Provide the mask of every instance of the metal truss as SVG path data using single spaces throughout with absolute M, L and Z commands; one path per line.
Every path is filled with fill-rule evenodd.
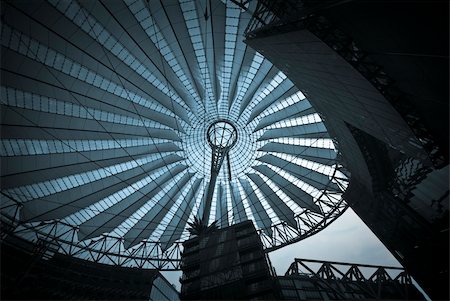
M 219 120 L 210 125 L 207 131 L 208 144 L 211 146 L 211 174 L 205 201 L 205 208 L 203 214 L 202 220 L 207 225 L 210 212 L 212 200 L 216 183 L 220 170 L 226 157 L 228 164 L 228 169 L 229 181 L 231 181 L 231 174 L 230 159 L 228 155 L 230 150 L 235 144 L 237 140 L 237 130 L 235 126 L 226 120 Z
M 28 223 L 21 223 L 19 216 L 22 204 L 12 199 L 1 209 L 1 240 L 5 239 L 10 235 L 14 235 L 36 244 L 44 243 L 48 248 L 47 253 L 60 253 L 95 262 L 120 266 L 165 270 L 180 270 L 182 247 L 183 240 L 176 241 L 169 249 L 163 251 L 160 241 L 145 240 L 131 249 L 125 249 L 123 238 L 104 234 L 92 239 L 80 241 L 78 237 L 78 227 L 58 220 Z M 295 216 L 297 227 L 292 227 L 283 222 L 271 226 L 273 236 L 269 237 L 263 230 L 258 230 L 262 242 L 266 252 L 275 250 L 308 237 L 322 230 L 343 213 L 348 207 L 342 196 L 343 192 L 338 192 L 325 190 L 316 202 L 323 214 L 319 214 L 306 210 Z M 338 166 L 330 178 L 330 184 L 335 182 L 344 192 L 348 182 L 347 177 L 338 177 L 337 172 L 346 173 L 342 166 Z
M 393 286 L 400 295 L 407 299 L 408 295 L 408 289 L 412 284 L 411 278 L 404 268 L 400 267 L 395 267 L 361 264 L 301 259 L 295 259 L 284 276 L 305 276 L 315 280 L 326 290 L 330 290 L 341 298 L 347 299 L 343 291 L 354 291 L 355 287 L 371 298 L 376 299 L 381 299 L 383 292 L 383 285 Z M 340 287 L 333 284 L 335 281 L 344 286 L 344 290 L 338 288 Z
M 176 242 L 164 252 L 161 247 L 161 242 L 145 241 L 142 242 L 134 248 L 125 249 L 122 238 L 106 235 L 102 235 L 93 239 L 82 241 L 78 241 L 78 227 L 57 220 L 34 223 L 13 223 L 11 219 L 8 222 L 8 216 L 2 215 L 2 240 L 7 239 L 8 235 L 14 235 L 36 244 L 49 246 L 47 252 L 60 253 L 95 262 L 120 266 L 164 270 L 180 270 L 182 242 Z M 6 229 L 4 226 L 9 225 Z
M 244 32 L 245 35 L 256 30 L 274 22 L 279 20 L 279 19 L 274 12 L 276 10 L 275 8 L 280 1 L 260 0 L 257 3 L 256 8 L 249 23 L 248 23 L 247 27 Z
M 254 35 L 256 31 L 262 30 L 269 27 L 286 23 L 307 17 L 308 15 L 315 14 L 320 11 L 346 2 L 346 0 L 338 0 L 316 1 L 312 6 L 311 3 L 306 5 L 301 0 L 257 0 L 256 9 L 252 16 L 252 18 L 244 32 L 245 36 Z M 237 3 L 237 5 L 242 6 Z
M 271 226 L 273 234 L 271 238 L 262 230 L 257 230 L 266 252 L 274 251 L 282 247 L 304 239 L 321 231 L 337 218 L 344 213 L 348 206 L 343 197 L 343 192 L 338 193 L 325 189 L 320 197 L 314 202 L 320 207 L 322 214 L 318 214 L 307 209 L 300 213 L 294 216 L 297 225 L 296 229 L 283 222 Z M 348 178 L 339 177 L 337 174 L 338 171 L 346 175 L 347 171 L 341 166 L 337 166 L 333 174 L 330 178 L 330 183 L 336 183 L 342 191 L 348 186 Z

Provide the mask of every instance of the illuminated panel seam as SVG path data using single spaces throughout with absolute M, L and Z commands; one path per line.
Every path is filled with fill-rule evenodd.
M 13 189 L 6 190 L 5 193 L 13 195 L 17 195 L 19 200 L 23 201 L 23 202 L 57 193 L 83 185 L 87 184 L 136 168 L 146 164 L 161 160 L 159 157 L 155 158 L 158 155 L 151 155 L 146 157 L 118 164 L 107 167 L 72 175 L 67 176 L 33 184 L 17 187 Z
M 103 90 L 140 105 L 166 114 L 175 118 L 176 116 L 174 113 L 163 107 L 156 100 L 149 100 L 131 91 L 125 89 L 119 85 L 111 81 L 66 57 L 62 54 L 55 51 L 42 44 L 36 40 L 32 39 L 18 31 L 10 28 L 7 24 L 2 24 L 2 45 L 59 71 Z
M 66 2 L 55 0 L 49 0 L 54 6 L 63 13 L 85 32 L 87 33 L 118 58 L 132 69 L 138 74 L 148 81 L 158 89 L 178 103 L 189 112 L 190 112 L 188 107 L 170 86 L 169 87 L 163 83 L 135 57 L 93 17 L 85 9 L 80 7 L 76 1 L 71 2 L 69 6 L 65 9 Z
M 239 109 L 242 101 L 249 87 L 257 73 L 261 65 L 264 60 L 263 56 L 256 51 L 252 61 L 252 62 L 248 70 L 245 75 L 240 75 L 237 84 L 237 91 L 236 96 L 232 104 L 230 111 L 230 115 L 239 116 Z
M 179 79 L 183 86 L 197 103 L 197 107 L 196 108 L 202 111 L 204 110 L 201 100 L 198 94 L 187 77 L 183 69 L 178 62 L 174 54 L 155 21 L 151 16 L 147 8 L 142 1 L 125 0 L 125 2 L 135 17 L 160 53 Z
M 208 96 L 206 100 L 206 107 L 208 112 L 211 110 L 215 111 L 215 99 L 212 87 L 212 85 L 208 70 L 208 66 L 206 60 L 206 56 L 205 49 L 203 43 L 202 35 L 197 15 L 197 11 L 195 7 L 195 2 L 191 0 L 183 1 L 185 0 L 179 0 L 180 5 L 189 34 L 194 51 L 197 58 L 198 65 L 200 69 L 201 74 L 204 84 Z
M 165 129 L 172 129 L 177 130 L 175 125 L 172 122 L 172 128 L 162 123 L 169 123 L 161 119 L 161 122 L 149 119 L 144 117 L 136 118 L 109 112 L 64 101 L 12 88 L 1 86 L 2 104 L 5 104 L 9 106 L 33 110 L 43 112 L 84 119 L 88 119 L 102 121 L 111 123 L 135 126 L 141 126 Z

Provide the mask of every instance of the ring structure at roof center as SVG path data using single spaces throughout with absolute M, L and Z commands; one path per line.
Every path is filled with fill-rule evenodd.
M 347 185 L 346 173 L 336 159 L 338 154 L 322 120 L 300 90 L 270 62 L 243 42 L 243 33 L 251 16 L 230 1 L 163 1 L 121 0 L 104 2 L 86 1 L 39 1 L 4 4 L 5 15 L 1 30 L 1 43 L 5 63 L 1 87 L 2 133 L 0 148 L 2 163 L 2 217 L 16 234 L 30 240 L 47 238 L 56 244 L 58 251 L 86 259 L 117 265 L 178 269 L 182 242 L 189 237 L 188 223 L 205 212 L 205 195 L 211 176 L 211 126 L 222 124 L 228 131 L 221 131 L 233 142 L 227 153 L 226 163 L 219 170 L 208 217 L 222 228 L 246 220 L 253 220 L 267 251 L 278 248 L 318 232 L 343 212 L 347 206 L 341 197 Z

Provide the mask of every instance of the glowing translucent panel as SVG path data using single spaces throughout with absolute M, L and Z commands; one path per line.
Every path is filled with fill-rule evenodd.
M 176 123 L 173 118 L 168 118 L 169 116 L 152 110 L 153 120 L 142 116 L 132 117 L 105 111 L 69 102 L 66 102 L 40 95 L 12 88 L 1 86 L 2 104 L 15 107 L 33 110 L 42 112 L 55 114 L 78 118 L 95 120 L 107 122 L 134 126 L 172 129 L 179 130 Z
M 42 5 L 43 13 L 33 15 L 33 21 L 23 14 L 22 2 L 14 3 L 24 25 L 14 20 L 1 26 L 1 44 L 5 51 L 5 62 L 23 62 L 13 72 L 17 80 L 6 81 L 1 85 L 2 129 L 4 135 L 0 141 L 3 193 L 1 212 L 9 220 L 20 221 L 28 239 L 34 239 L 35 230 L 50 236 L 65 232 L 64 237 L 54 238 L 65 252 L 87 259 L 100 258 L 106 263 L 152 267 L 149 260 L 165 264 L 177 262 L 180 242 L 189 237 L 188 224 L 196 217 L 208 216 L 222 227 L 248 220 L 253 221 L 267 247 L 278 247 L 310 235 L 320 230 L 344 210 L 342 195 L 346 186 L 346 174 L 337 162 L 338 153 L 323 121 L 299 89 L 261 54 L 246 46 L 240 33 L 244 31 L 249 15 L 231 1 L 201 1 L 187 0 L 150 2 L 141 0 L 91 2 L 87 1 L 49 0 L 50 5 Z M 210 204 L 206 199 L 212 171 L 217 173 Z M 214 169 L 214 152 L 225 154 L 220 169 Z M 308 223 L 306 214 L 312 213 L 318 223 Z M 56 223 L 59 232 L 53 231 L 49 223 Z M 54 26 L 53 20 L 62 26 Z
M 112 35 L 93 17 L 89 13 L 88 11 L 79 6 L 76 2 L 72 2 L 70 9 L 63 11 L 64 1 L 51 0 L 50 2 L 54 5 L 84 31 L 98 41 L 107 49 L 111 52 L 140 75 L 150 82 L 157 88 L 187 109 L 187 107 L 181 99 L 171 87 L 168 87 L 149 70 L 135 57 Z M 154 70 L 156 66 L 152 66 Z M 140 3 L 138 0 L 136 3 Z
M 26 52 L 27 56 L 47 66 L 64 73 L 117 96 L 128 100 L 145 107 L 176 117 L 177 116 L 162 106 L 154 99 L 148 99 L 130 90 L 126 89 L 119 84 L 112 81 L 89 69 L 46 46 L 16 30 L 12 29 L 6 25 L 2 25 L 2 37 L 4 32 L 12 37 L 10 41 L 2 39 L 2 45 L 16 51 L 20 51 L 19 46 L 30 48 L 33 43 L 39 48 L 39 53 Z M 63 66 L 71 66 L 67 68 L 63 68 Z

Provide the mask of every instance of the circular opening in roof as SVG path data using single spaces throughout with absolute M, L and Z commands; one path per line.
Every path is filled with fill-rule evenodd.
M 207 137 L 209 145 L 214 149 L 228 149 L 232 148 L 235 144 L 237 140 L 237 131 L 235 127 L 229 122 L 224 120 L 220 120 L 215 122 L 210 125 L 207 131 Z

